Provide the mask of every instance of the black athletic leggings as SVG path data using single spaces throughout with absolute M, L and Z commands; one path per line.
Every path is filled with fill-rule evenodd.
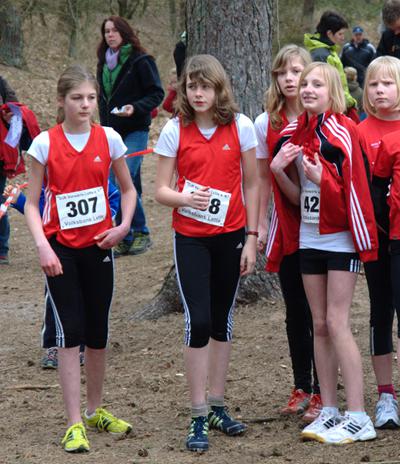
M 286 328 L 292 365 L 295 387 L 297 389 L 302 389 L 308 393 L 319 393 L 319 385 L 314 361 L 313 340 L 313 329 L 311 313 L 305 292 L 300 271 L 299 260 L 299 252 L 284 257 L 280 267 L 279 276 L 282 292 L 286 308 Z M 311 379 L 311 369 L 313 372 L 313 385 Z
M 379 232 L 379 240 L 378 261 L 364 263 L 364 266 L 368 287 L 370 302 L 370 355 L 385 355 L 393 352 L 392 332 L 394 313 L 394 308 L 392 295 L 391 274 L 391 257 L 389 253 L 389 237 Z
M 391 240 L 390 243 L 391 265 L 391 278 L 393 293 L 393 300 L 394 306 L 396 310 L 398 322 L 400 318 L 400 240 Z M 398 326 L 398 338 L 400 338 L 400 334 L 399 323 Z
M 174 243 L 175 261 L 178 283 L 185 313 L 185 345 L 200 349 L 208 344 L 210 337 L 218 341 L 228 341 L 232 339 L 234 305 L 240 276 L 240 260 L 243 247 L 245 243 L 245 233 L 244 228 L 233 232 L 221 234 L 209 237 L 189 237 L 176 232 Z

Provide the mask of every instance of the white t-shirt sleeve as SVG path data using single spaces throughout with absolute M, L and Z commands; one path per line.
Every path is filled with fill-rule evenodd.
M 242 153 L 253 148 L 257 147 L 257 140 L 254 126 L 252 122 L 248 117 L 243 114 L 238 114 L 236 117 L 236 121 L 238 132 L 240 144 L 240 149 Z
M 255 130 L 258 143 L 256 150 L 256 159 L 268 159 L 269 155 L 267 143 L 267 131 L 269 120 L 269 115 L 265 112 L 256 118 L 254 125 L 255 125 Z
M 113 161 L 119 158 L 125 154 L 127 150 L 127 146 L 124 143 L 121 136 L 112 128 L 103 126 L 108 142 L 110 151 L 110 156 Z
M 155 152 L 160 155 L 168 157 L 176 157 L 178 152 L 180 135 L 179 122 L 179 118 L 174 118 L 169 120 L 163 128 L 161 132 L 155 148 Z
M 35 159 L 41 164 L 45 166 L 47 163 L 49 151 L 50 141 L 48 131 L 43 131 L 38 135 L 34 138 L 27 152 L 31 156 Z

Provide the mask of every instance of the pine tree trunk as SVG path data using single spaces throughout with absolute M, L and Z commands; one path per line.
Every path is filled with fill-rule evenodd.
M 186 0 L 186 28 L 188 36 L 188 56 L 195 54 L 206 53 L 216 56 L 222 63 L 231 79 L 236 101 L 240 104 L 241 111 L 253 119 L 262 112 L 263 95 L 268 86 L 271 63 L 272 27 L 274 0 Z M 262 298 L 276 298 L 280 293 L 277 275 L 264 272 L 265 258 L 259 254 L 254 274 L 241 279 L 237 302 L 241 304 L 253 303 Z M 163 286 L 156 296 L 138 312 L 132 316 L 136 319 L 153 319 L 169 312 L 182 310 L 176 282 L 175 270 L 173 266 L 165 279 Z
M 187 9 L 186 13 L 188 42 L 188 56 L 203 53 L 213 54 L 221 62 L 230 77 L 235 97 L 240 106 L 241 112 L 253 119 L 262 112 L 263 96 L 268 85 L 271 62 L 272 29 L 273 11 L 273 0 L 219 0 L 187 0 Z
M 0 0 L 0 62 L 9 66 L 14 66 L 19 68 L 24 65 L 23 50 L 22 20 L 19 12 L 15 6 L 9 0 Z

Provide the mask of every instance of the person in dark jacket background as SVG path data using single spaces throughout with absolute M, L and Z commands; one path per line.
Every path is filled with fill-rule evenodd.
M 382 56 L 387 55 L 400 58 L 400 0 L 386 0 L 383 6 L 382 13 L 382 19 L 386 29 L 382 33 L 380 41 L 377 48 L 377 56 Z
M 10 232 L 10 227 L 7 213 L 0 220 L 0 264 L 9 264 L 8 253 L 9 248 L 8 244 Z M 15 93 L 4 78 L 0 76 L 0 105 L 9 102 L 14 102 L 18 101 Z M 3 170 L 3 161 L 0 155 L 0 203 L 3 202 L 1 195 L 5 186 L 7 178 Z M 0 117 L 8 124 L 11 118 L 11 112 L 6 112 L 2 110 Z M 2 140 L 0 143 L 4 143 Z
M 97 50 L 98 63 L 97 68 L 97 77 L 100 87 L 99 110 L 101 124 L 115 129 L 122 137 L 130 153 L 146 149 L 151 121 L 151 111 L 161 103 L 164 95 L 157 67 L 154 58 L 148 54 L 141 44 L 138 37 L 125 19 L 118 16 L 111 16 L 103 21 L 101 28 L 102 38 Z M 138 199 L 130 233 L 125 238 L 115 249 L 115 256 L 144 253 L 150 246 L 151 242 L 141 199 L 142 188 L 141 183 L 141 166 L 143 157 L 137 157 L 127 158 L 127 163 L 135 186 L 138 193 Z
M 346 20 L 340 15 L 333 11 L 324 11 L 316 28 L 316 34 L 304 34 L 304 44 L 306 48 L 310 53 L 313 61 L 318 61 L 325 62 L 336 68 L 339 73 L 345 96 L 346 101 L 347 115 L 352 118 L 357 122 L 358 116 L 355 111 L 356 105 L 356 101 L 350 94 L 345 73 L 344 75 L 343 65 L 338 54 L 340 49 L 340 45 L 344 43 L 345 32 L 348 27 Z
M 370 63 L 375 58 L 376 52 L 375 47 L 370 43 L 368 39 L 364 38 L 364 31 L 359 25 L 353 28 L 351 41 L 345 44 L 342 50 L 341 59 L 344 67 L 354 67 L 357 71 L 357 80 L 361 88 L 363 88 L 366 69 Z

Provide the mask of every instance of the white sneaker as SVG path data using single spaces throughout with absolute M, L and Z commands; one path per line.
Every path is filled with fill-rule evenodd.
M 375 414 L 375 422 L 374 424 L 376 428 L 385 429 L 392 429 L 400 427 L 400 421 L 398 413 L 398 401 L 394 398 L 392 394 L 388 393 L 382 393 L 376 405 Z
M 346 413 L 342 421 L 334 427 L 324 432 L 318 434 L 318 441 L 324 443 L 340 445 L 353 443 L 357 441 L 367 441 L 376 438 L 376 432 L 370 418 L 366 415 L 362 423 L 360 423 L 352 417 L 346 412 Z
M 305 427 L 301 432 L 301 436 L 304 441 L 309 440 L 315 440 L 319 441 L 319 433 L 325 432 L 334 427 L 340 422 L 341 418 L 339 414 L 336 415 L 330 414 L 322 410 L 319 416 L 310 424 Z

